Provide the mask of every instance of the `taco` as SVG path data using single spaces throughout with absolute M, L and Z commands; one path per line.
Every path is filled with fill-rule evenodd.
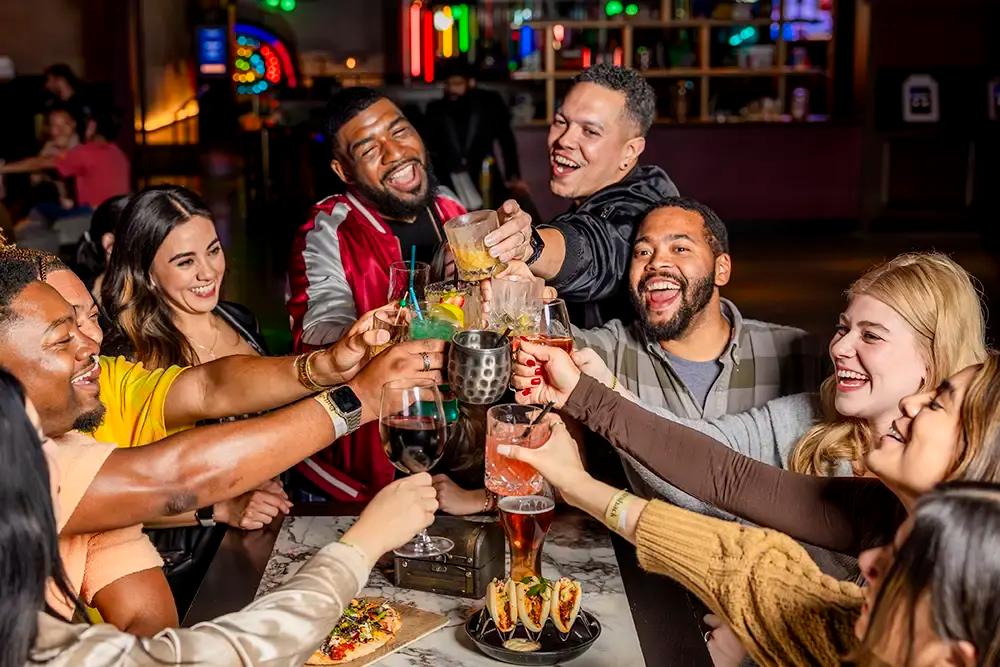
M 518 616 L 527 629 L 533 632 L 540 632 L 549 615 L 552 591 L 551 584 L 543 579 L 532 576 L 524 579 L 515 586 L 516 593 Z
M 561 633 L 569 633 L 581 608 L 582 590 L 580 582 L 562 576 L 553 586 L 551 610 L 551 617 L 554 624 Z
M 500 632 L 505 633 L 511 631 L 515 628 L 518 616 L 515 598 L 515 586 L 513 581 L 509 579 L 499 580 L 494 578 L 488 586 L 486 597 L 486 607 Z

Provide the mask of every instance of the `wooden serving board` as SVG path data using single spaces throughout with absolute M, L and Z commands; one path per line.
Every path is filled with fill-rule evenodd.
M 408 604 L 390 602 L 393 607 L 399 614 L 402 622 L 402 626 L 392 641 L 370 654 L 348 662 L 342 663 L 343 667 L 361 667 L 374 664 L 386 656 L 391 654 L 447 625 L 447 616 L 419 609 Z

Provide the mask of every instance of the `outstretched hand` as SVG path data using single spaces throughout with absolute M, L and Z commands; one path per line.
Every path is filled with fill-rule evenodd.
M 312 369 L 318 382 L 327 385 L 339 384 L 350 380 L 357 375 L 367 362 L 369 347 L 385 344 L 389 339 L 389 331 L 374 328 L 374 316 L 376 312 L 394 308 L 395 304 L 388 305 L 367 312 L 358 319 L 338 341 L 312 359 Z
M 516 399 L 521 404 L 546 404 L 551 401 L 558 408 L 563 407 L 579 380 L 581 372 L 570 356 L 562 349 L 529 342 L 522 338 L 518 352 L 514 356 L 514 363 L 511 384 L 517 390 Z
M 580 481 L 588 476 L 581 460 L 577 444 L 558 415 L 548 415 L 545 419 L 551 429 L 551 434 L 547 442 L 537 449 L 532 449 L 515 445 L 497 445 L 497 453 L 515 460 L 522 461 L 532 466 L 570 503 L 574 505 L 573 490 Z

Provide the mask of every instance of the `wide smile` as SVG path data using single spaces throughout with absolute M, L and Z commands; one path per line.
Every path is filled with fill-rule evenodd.
M 188 288 L 188 291 L 195 295 L 197 297 L 206 299 L 215 297 L 217 293 L 217 283 L 213 281 L 207 284 Z
M 682 292 L 682 287 L 680 282 L 673 278 L 665 277 L 657 277 L 646 280 L 638 289 L 642 295 L 646 306 L 651 311 L 661 311 L 669 308 L 678 300 Z
M 422 165 L 415 161 L 412 161 L 393 169 L 382 179 L 383 183 L 392 189 L 409 193 L 417 189 L 421 186 L 423 178 L 422 174 L 423 170 Z
M 557 179 L 562 178 L 574 173 L 584 165 L 564 155 L 557 153 L 552 153 L 550 159 L 550 168 L 552 177 Z
M 71 379 L 71 385 L 76 389 L 80 389 L 97 394 L 99 391 L 99 379 L 101 371 L 97 356 L 93 354 L 91 364 L 86 368 Z
M 844 393 L 854 392 L 869 386 L 871 380 L 870 376 L 862 372 L 840 367 L 838 366 L 836 371 L 837 379 L 837 391 Z

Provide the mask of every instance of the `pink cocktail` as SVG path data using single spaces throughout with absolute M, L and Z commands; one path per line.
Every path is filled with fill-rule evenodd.
M 537 494 L 542 490 L 543 478 L 533 467 L 525 463 L 502 456 L 497 453 L 497 446 L 503 444 L 537 448 L 543 445 L 549 437 L 550 429 L 547 423 L 532 425 L 531 423 L 541 409 L 535 406 L 525 406 L 513 404 L 505 404 L 489 408 L 487 415 L 487 429 L 485 459 L 485 484 L 487 489 L 501 496 L 524 496 Z

